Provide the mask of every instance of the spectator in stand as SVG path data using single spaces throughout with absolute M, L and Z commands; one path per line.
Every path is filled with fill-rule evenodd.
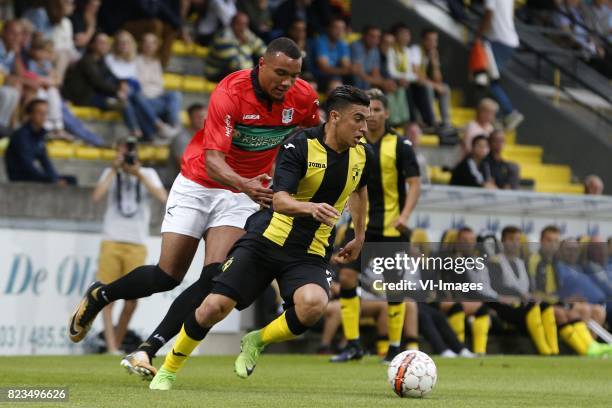
M 84 52 L 87 46 L 96 32 L 98 27 L 97 18 L 98 12 L 101 5 L 101 0 L 78 0 L 76 4 L 76 9 L 70 18 L 73 26 L 74 44 L 79 51 Z
M 394 45 L 387 53 L 387 66 L 390 77 L 398 82 L 398 86 L 406 90 L 406 96 L 410 112 L 410 117 L 411 121 L 415 121 L 417 117 L 417 109 L 420 114 L 421 119 L 426 126 L 432 128 L 435 123 L 433 108 L 433 103 L 425 86 L 423 86 L 425 80 L 420 69 L 421 64 L 420 53 L 417 49 L 410 47 L 411 35 L 410 29 L 403 23 L 397 23 L 392 30 L 396 41 Z
M 461 143 L 462 153 L 462 157 L 466 156 L 470 152 L 473 138 L 478 135 L 484 135 L 488 137 L 495 129 L 494 124 L 499 107 L 499 105 L 493 100 L 489 98 L 483 98 L 479 103 L 477 107 L 475 119 L 469 122 L 465 128 L 463 134 L 463 138 Z
M 266 42 L 270 42 L 270 32 L 272 28 L 272 20 L 269 7 L 268 0 L 238 0 L 237 5 L 238 10 L 248 15 L 250 22 L 250 28 L 255 34 Z
M 158 38 L 152 33 L 147 33 L 143 37 L 140 55 L 136 57 L 136 70 L 138 74 L 138 80 L 141 86 L 144 97 L 156 116 L 174 129 L 173 133 L 178 134 L 180 131 L 180 114 L 182 103 L 182 97 L 180 93 L 175 91 L 164 91 L 163 74 L 163 70 L 158 56 L 159 42 Z
M 332 11 L 329 0 L 287 0 L 278 7 L 273 15 L 274 27 L 277 36 L 285 35 L 292 21 L 299 19 L 306 21 L 308 32 L 308 36 L 311 38 L 318 34 L 323 33 L 329 25 L 332 18 Z
M 180 129 L 171 127 L 158 118 L 152 104 L 145 96 L 139 78 L 141 73 L 137 71 L 136 57 L 137 53 L 137 46 L 133 36 L 125 30 L 121 30 L 116 33 L 111 53 L 105 55 L 106 64 L 114 76 L 121 81 L 127 83 L 129 88 L 128 97 L 130 103 L 124 107 L 124 114 L 126 118 L 126 123 L 132 135 L 145 141 L 152 141 L 156 131 L 162 139 L 170 139 L 176 135 Z M 175 127 L 178 123 L 178 116 L 174 119 Z
M 321 89 L 327 89 L 330 81 L 335 81 L 348 82 L 351 80 L 347 77 L 351 74 L 350 53 L 348 45 L 343 39 L 346 34 L 346 23 L 340 18 L 334 18 L 329 24 L 326 34 L 321 34 L 315 39 L 314 48 L 315 69 L 313 72 Z
M 5 23 L 2 31 L 2 35 L 0 39 L 0 83 L 2 86 L 0 88 L 0 132 L 6 134 L 11 126 L 14 113 L 17 107 L 21 97 L 21 82 L 18 76 L 14 75 L 15 67 L 15 62 L 21 50 L 21 45 L 23 34 L 23 25 L 17 20 L 10 20 Z M 4 83 L 1 82 L 4 78 Z
M 381 73 L 381 57 L 379 47 L 380 46 L 382 33 L 380 28 L 368 25 L 363 30 L 362 38 L 358 41 L 353 42 L 350 47 L 351 53 L 352 69 L 354 77 L 355 86 L 362 89 L 368 89 L 373 87 L 382 89 L 385 92 L 393 91 L 397 88 L 394 81 L 383 77 Z
M 587 23 L 582 12 L 581 0 L 564 0 L 555 14 L 553 19 L 555 26 L 570 34 L 570 45 L 574 46 L 585 51 L 590 56 L 598 54 L 597 44 L 590 34 L 587 27 Z
M 182 156 L 187 146 L 195 133 L 204 128 L 205 121 L 207 116 L 207 106 L 198 103 L 194 103 L 188 107 L 187 111 L 189 119 L 188 127 L 182 130 L 179 134 L 173 141 L 170 147 L 171 151 L 172 171 L 173 180 L 180 170 Z
M 482 187 L 492 189 L 496 189 L 497 187 L 494 181 L 488 164 L 485 159 L 489 153 L 489 149 L 487 137 L 483 135 L 479 135 L 473 139 L 471 153 L 465 158 L 453 169 L 450 185 L 476 187 Z
M 302 54 L 302 75 L 306 73 L 312 74 L 313 69 L 313 64 L 311 52 L 312 47 L 309 47 L 309 42 L 307 38 L 307 32 L 306 21 L 299 19 L 295 19 L 289 28 L 287 36 L 296 43 Z
M 390 79 L 388 68 L 387 70 L 388 64 L 387 56 L 390 50 L 395 44 L 395 39 L 394 35 L 390 32 L 384 32 L 382 35 L 379 48 L 380 52 L 381 60 L 381 74 L 383 78 Z
M 557 254 L 558 261 L 557 265 L 558 295 L 562 301 L 571 302 L 575 302 L 579 299 L 583 302 L 590 304 L 590 308 L 596 310 L 595 315 L 599 317 L 597 323 L 602 324 L 605 320 L 605 311 L 602 306 L 597 304 L 603 303 L 606 298 L 605 292 L 588 276 L 586 271 L 580 260 L 580 254 L 581 250 L 580 245 L 575 238 L 569 238 L 562 241 Z
M 506 0 L 485 0 L 485 12 L 477 32 L 477 38 L 486 37 L 491 43 L 491 47 L 498 71 L 502 76 L 508 62 L 511 60 L 515 50 L 519 45 L 519 38 L 514 25 L 514 2 Z M 508 131 L 514 130 L 523 120 L 524 116 L 515 109 L 511 101 L 502 87 L 499 78 L 491 80 L 490 91 L 500 106 L 505 128 Z
M 518 166 L 514 163 L 506 161 L 502 157 L 502 153 L 505 143 L 505 136 L 502 130 L 493 131 L 488 140 L 490 153 L 485 159 L 485 161 L 488 165 L 493 179 L 498 188 L 503 189 L 518 189 L 519 185 L 519 171 Z
M 591 2 L 584 5 L 583 11 L 585 18 L 588 27 L 604 39 L 609 43 L 612 43 L 612 8 L 610 0 L 592 0 Z
M 421 128 L 418 123 L 414 122 L 408 123 L 406 137 L 411 141 L 413 149 L 419 166 L 422 184 L 431 184 L 431 178 L 429 172 L 428 166 L 427 159 L 424 155 L 419 148 L 421 140 L 422 132 Z
M 27 119 L 25 123 L 11 135 L 10 141 L 5 154 L 5 161 L 7 174 L 10 181 L 22 181 L 31 182 L 54 183 L 61 185 L 76 184 L 76 178 L 69 176 L 59 176 L 48 156 L 45 144 L 45 136 L 46 132 L 44 125 L 47 119 L 48 109 L 47 102 L 40 99 L 34 99 L 28 103 L 25 109 Z
M 604 184 L 602 180 L 599 176 L 595 175 L 588 175 L 584 180 L 585 194 L 590 195 L 602 195 L 604 190 Z
M 196 23 L 196 41 L 200 44 L 206 46 L 210 45 L 217 33 L 221 32 L 229 28 L 233 18 L 237 14 L 236 0 L 209 0 L 206 5 L 205 11 L 201 14 L 200 18 Z
M 265 52 L 265 45 L 262 40 L 249 30 L 249 19 L 247 15 L 239 11 L 233 18 L 230 26 L 215 36 L 210 53 L 206 61 L 205 70 L 205 74 L 208 79 L 215 82 L 219 81 L 227 75 L 232 72 L 240 70 L 253 68 L 258 60 Z
M 432 28 L 427 28 L 422 31 L 421 38 L 420 55 L 422 76 L 424 80 L 424 85 L 429 95 L 428 99 L 432 101 L 437 98 L 441 117 L 440 126 L 448 129 L 451 125 L 450 115 L 451 95 L 450 88 L 443 80 L 441 69 L 440 58 L 438 48 L 438 32 Z
M 167 199 L 167 194 L 157 173 L 153 168 L 143 168 L 138 161 L 135 151 L 135 142 L 123 142 L 117 146 L 117 155 L 111 167 L 104 170 L 92 195 L 93 202 L 97 202 L 107 196 L 107 205 L 103 225 L 103 236 L 96 279 L 106 284 L 110 283 L 120 278 L 137 266 L 145 263 L 147 252 L 145 243 L 149 235 L 149 227 L 151 216 L 151 196 L 164 204 Z M 137 304 L 137 300 L 125 300 L 117 326 L 112 323 L 112 302 L 103 309 L 104 333 L 108 354 L 118 354 L 130 320 Z M 134 150 L 130 151 L 128 147 L 130 143 Z

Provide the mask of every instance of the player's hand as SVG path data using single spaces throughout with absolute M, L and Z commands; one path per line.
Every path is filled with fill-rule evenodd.
M 242 192 L 248 195 L 252 200 L 261 205 L 267 208 L 272 204 L 273 191 L 269 188 L 265 187 L 271 181 L 271 177 L 266 174 L 262 174 L 246 181 L 239 189 Z
M 406 225 L 407 220 L 402 217 L 398 217 L 394 224 L 394 228 L 399 231 L 402 235 L 406 235 L 409 233 L 409 229 Z
M 325 203 L 311 203 L 311 214 L 313 218 L 317 221 L 327 225 L 333 227 L 340 216 L 340 212 L 333 207 L 329 204 Z
M 358 257 L 363 245 L 364 241 L 363 239 L 359 239 L 355 238 L 346 244 L 346 246 L 340 249 L 340 251 L 334 256 L 334 260 L 339 263 L 348 263 L 354 261 Z

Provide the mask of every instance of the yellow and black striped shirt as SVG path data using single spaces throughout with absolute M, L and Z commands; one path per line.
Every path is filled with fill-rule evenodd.
M 406 179 L 412 177 L 419 177 L 420 173 L 418 163 L 410 141 L 392 132 L 388 132 L 376 143 L 367 143 L 372 147 L 374 154 L 373 160 L 367 185 L 368 189 L 368 205 L 367 234 L 384 237 L 400 237 L 400 232 L 393 226 L 399 216 L 405 203 L 406 191 Z
M 360 144 L 341 153 L 335 152 L 324 143 L 324 124 L 318 127 L 301 130 L 294 136 L 287 140 L 281 148 L 277 157 L 273 186 L 274 192 L 285 191 L 291 194 L 296 200 L 304 202 L 329 203 L 341 213 L 351 193 L 367 184 L 370 165 L 373 158 L 371 148 L 364 144 Z M 309 254 L 327 258 L 331 251 L 334 235 L 334 228 L 321 223 L 309 216 L 301 217 L 292 217 L 267 209 L 259 212 L 250 217 L 246 227 L 247 231 L 256 233 L 296 254 Z

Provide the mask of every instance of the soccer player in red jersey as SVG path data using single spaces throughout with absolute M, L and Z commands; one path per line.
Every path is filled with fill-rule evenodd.
M 173 303 L 164 319 L 138 351 L 126 357 L 121 363 L 129 370 L 146 378 L 155 375 L 155 369 L 150 365 L 151 359 L 162 345 L 178 333 L 185 316 L 196 308 L 210 291 L 212 278 L 218 273 L 219 266 L 236 240 L 243 236 L 245 220 L 262 206 L 269 205 L 273 196 L 268 184 L 279 145 L 298 127 L 312 127 L 319 123 L 317 94 L 308 83 L 298 78 L 302 63 L 302 55 L 296 44 L 288 38 L 280 38 L 271 42 L 256 68 L 232 73 L 221 81 L 211 96 L 205 127 L 195 134 L 183 156 L 181 170 L 171 189 L 162 226 L 162 245 L 159 264 L 138 267 L 122 278 L 107 285 L 96 282 L 88 289 L 69 323 L 69 338 L 76 343 L 84 338 L 97 314 L 107 303 L 122 299 L 135 299 L 170 290 L 180 284 L 194 257 L 200 239 L 204 239 L 206 244 L 204 267 L 200 279 L 182 293 Z

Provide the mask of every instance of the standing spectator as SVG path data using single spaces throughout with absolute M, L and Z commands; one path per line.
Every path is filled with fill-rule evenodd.
M 285 0 L 276 10 L 273 15 L 274 27 L 277 35 L 285 35 L 292 21 L 296 19 L 300 19 L 305 21 L 307 25 L 309 37 L 313 37 L 317 34 L 324 32 L 332 18 L 332 11 L 329 0 Z
M 346 33 L 346 23 L 341 18 L 335 18 L 330 23 L 327 30 L 327 34 L 320 34 L 315 40 L 314 50 L 315 58 L 315 69 L 313 73 L 317 79 L 320 89 L 327 89 L 329 81 L 342 81 L 351 74 L 350 54 L 348 45 L 343 39 Z
M 433 127 L 435 120 L 433 110 L 432 101 L 429 94 L 423 85 L 424 81 L 420 71 L 421 61 L 421 56 L 417 49 L 410 47 L 411 37 L 411 33 L 408 27 L 404 23 L 399 23 L 394 26 L 393 31 L 396 41 L 393 47 L 388 51 L 387 58 L 387 66 L 389 74 L 392 79 L 396 80 L 400 88 L 405 89 L 407 101 L 410 109 L 410 119 L 415 122 L 417 115 L 417 109 L 420 114 L 422 121 L 429 127 Z
M 47 119 L 48 111 L 47 101 L 35 99 L 28 103 L 25 109 L 27 119 L 25 123 L 11 135 L 10 141 L 5 154 L 5 163 L 9 181 L 20 181 L 50 183 L 56 183 L 61 185 L 76 184 L 76 178 L 67 176 L 61 177 L 57 173 L 47 153 L 45 142 L 46 131 L 44 125 Z
M 68 66 L 79 58 L 79 54 L 74 43 L 72 22 L 68 17 L 74 13 L 74 0 L 54 0 L 50 2 L 53 4 L 53 8 L 48 8 L 49 17 L 52 28 L 51 38 L 53 42 L 55 57 L 55 69 L 61 84 Z
M 205 11 L 197 22 L 196 25 L 196 40 L 200 45 L 208 46 L 212 41 L 217 33 L 226 30 L 229 26 L 237 12 L 236 0 L 208 0 Z
M 451 97 L 450 88 L 447 84 L 443 82 L 438 46 L 438 32 L 430 27 L 422 31 L 421 39 L 420 58 L 422 75 L 426 89 L 429 94 L 429 100 L 433 101 L 434 99 L 438 100 L 441 117 L 441 127 L 450 127 L 450 113 Z
M 151 108 L 157 117 L 162 120 L 174 129 L 173 133 L 178 133 L 180 125 L 180 114 L 182 103 L 182 98 L 180 93 L 175 91 L 164 91 L 163 80 L 163 70 L 157 54 L 159 47 L 159 39 L 152 33 L 148 33 L 143 36 L 141 51 L 141 55 L 136 58 L 136 70 L 138 74 L 138 80 L 147 103 Z
M 272 20 L 269 8 L 268 0 L 238 0 L 237 7 L 238 10 L 248 15 L 250 22 L 250 28 L 255 34 L 266 42 L 270 41 L 270 32 L 272 28 Z
M 311 52 L 312 47 L 308 47 L 309 43 L 307 37 L 307 31 L 306 22 L 300 19 L 296 19 L 291 24 L 288 31 L 287 36 L 295 42 L 302 54 L 302 75 L 306 73 L 312 74 L 313 68 L 313 64 Z
M 485 161 L 488 165 L 493 179 L 498 188 L 503 189 L 518 189 L 519 183 L 519 175 L 518 166 L 514 163 L 506 161 L 502 158 L 502 153 L 505 143 L 505 136 L 503 130 L 496 130 L 489 136 L 489 147 L 490 153 L 485 159 Z
M 485 13 L 478 28 L 477 37 L 485 36 L 489 39 L 497 68 L 501 76 L 508 62 L 510 61 L 516 49 L 519 45 L 519 38 L 514 25 L 514 2 L 505 0 L 485 0 Z M 513 130 L 523 121 L 524 116 L 515 109 L 511 101 L 504 90 L 501 86 L 499 78 L 491 80 L 490 90 L 494 97 L 500 105 L 505 127 L 507 131 Z
M 431 179 L 428 167 L 427 159 L 424 155 L 419 148 L 422 134 L 422 130 L 418 123 L 414 122 L 408 123 L 406 137 L 411 141 L 413 149 L 415 152 L 416 159 L 419 166 L 422 184 L 431 184 Z
M 101 5 L 101 0 L 78 0 L 76 4 L 76 9 L 70 18 L 73 26 L 74 42 L 77 49 L 84 52 L 88 44 L 91 40 L 97 30 L 97 17 L 99 9 Z
M 599 176 L 595 175 L 588 175 L 584 180 L 585 194 L 590 195 L 602 195 L 604 190 L 604 184 L 602 180 Z
M 154 168 L 142 168 L 137 160 L 135 142 L 129 141 L 118 144 L 118 154 L 111 167 L 104 170 L 92 195 L 92 200 L 96 202 L 107 196 L 107 206 L 103 223 L 103 240 L 101 244 L 98 269 L 96 278 L 103 283 L 108 284 L 120 278 L 137 266 L 145 263 L 147 253 L 145 242 L 149 235 L 149 227 L 151 215 L 151 196 L 165 204 L 167 198 L 167 194 Z M 116 328 L 112 321 L 112 303 L 103 309 L 104 333 L 108 353 L 117 354 L 138 300 L 126 300 Z
M 11 126 L 12 118 L 21 97 L 21 82 L 18 77 L 14 75 L 16 57 L 20 54 L 23 32 L 23 25 L 17 20 L 10 20 L 5 23 L 2 31 L 2 35 L 0 39 L 0 77 L 4 77 L 4 83 L 0 88 L 0 129 L 4 134 Z M 2 83 L 0 78 L 0 84 Z
M 372 87 L 376 87 L 381 89 L 386 92 L 393 91 L 396 89 L 395 82 L 384 78 L 381 73 L 381 57 L 379 47 L 380 46 L 382 33 L 380 28 L 373 26 L 366 26 L 363 31 L 362 39 L 352 43 L 350 48 L 351 52 L 352 68 L 356 87 L 363 89 L 368 89 Z
M 494 130 L 494 124 L 499 105 L 493 100 L 489 98 L 483 98 L 479 103 L 477 107 L 475 119 L 469 122 L 464 131 L 461 145 L 462 151 L 462 157 L 465 156 L 470 152 L 473 138 L 478 135 L 484 135 L 488 137 Z
M 450 184 L 457 186 L 482 187 L 493 189 L 497 188 L 491 174 L 488 164 L 485 159 L 489 153 L 489 149 L 487 137 L 483 135 L 479 135 L 473 139 L 471 153 L 465 158 L 453 169 Z
M 256 62 L 265 53 L 265 45 L 262 40 L 249 30 L 249 19 L 247 15 L 239 11 L 233 18 L 230 26 L 215 36 L 213 42 L 211 51 L 206 61 L 205 70 L 205 74 L 208 79 L 215 82 L 219 81 L 229 73 L 240 70 L 253 68 Z

